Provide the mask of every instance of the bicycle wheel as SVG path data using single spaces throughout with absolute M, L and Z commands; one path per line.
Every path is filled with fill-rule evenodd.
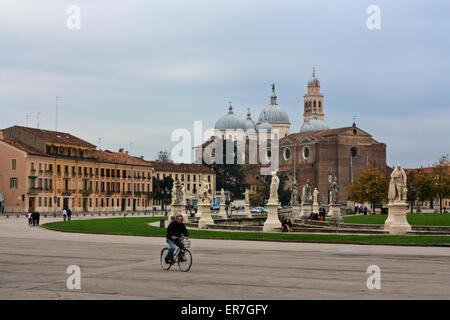
M 170 262 L 169 264 L 165 262 L 165 257 L 167 256 L 169 249 L 167 248 L 163 248 L 161 252 L 160 261 L 162 269 L 166 271 L 169 270 L 172 265 Z
M 192 265 L 192 256 L 191 252 L 187 249 L 185 249 L 183 250 L 184 256 L 184 261 L 181 261 L 180 257 L 178 260 L 179 269 L 183 272 L 185 272 L 189 271 Z

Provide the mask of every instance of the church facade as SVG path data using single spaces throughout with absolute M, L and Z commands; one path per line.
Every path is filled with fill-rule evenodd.
M 290 184 L 297 183 L 299 190 L 308 181 L 312 189 L 318 188 L 320 201 L 323 205 L 329 202 L 329 190 L 332 182 L 336 178 L 340 188 L 338 202 L 344 204 L 349 200 L 348 193 L 349 188 L 358 178 L 361 173 L 371 164 L 382 173 L 387 175 L 390 171 L 386 164 L 386 144 L 376 141 L 371 134 L 357 127 L 355 123 L 348 127 L 334 128 L 329 128 L 325 121 L 325 113 L 324 96 L 321 92 L 319 80 L 314 71 L 307 84 L 307 92 L 303 97 L 303 122 L 299 132 L 290 133 L 291 124 L 288 114 L 278 105 L 274 85 L 269 105 L 262 110 L 256 122 L 251 119 L 249 112 L 246 119 L 241 119 L 232 112 L 232 108 L 230 105 L 228 114 L 218 119 L 216 123 L 216 136 L 224 137 L 224 131 L 240 130 L 246 132 L 248 137 L 263 129 L 267 131 L 274 131 L 279 133 L 271 136 L 279 139 L 279 167 L 278 171 L 284 173 L 289 178 Z M 260 174 L 260 167 L 253 165 L 245 165 L 248 183 L 254 184 L 257 180 L 265 178 Z

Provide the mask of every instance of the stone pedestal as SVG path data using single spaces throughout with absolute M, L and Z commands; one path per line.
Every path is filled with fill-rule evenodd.
M 244 213 L 246 217 L 251 218 L 252 218 L 252 215 L 250 211 L 250 207 L 249 204 L 245 204 L 245 206 Z
M 220 203 L 219 211 L 218 216 L 219 218 L 226 219 L 227 217 L 227 215 L 225 209 L 225 205 L 224 203 Z
M 267 218 L 266 220 L 263 227 L 263 231 L 266 232 L 271 232 L 276 231 L 276 229 L 281 227 L 281 224 L 278 217 L 278 203 L 269 203 L 267 204 L 268 212 Z
M 293 219 L 297 219 L 301 218 L 301 210 L 299 205 L 294 205 L 292 208 L 292 212 L 291 217 L 292 221 Z
M 339 204 L 330 204 L 329 209 L 329 211 L 327 215 L 330 219 L 330 222 L 334 224 L 344 223 L 341 215 L 341 209 Z
M 206 225 L 210 224 L 214 224 L 214 222 L 211 216 L 210 206 L 209 202 L 208 204 L 198 204 L 198 207 L 200 215 L 200 219 L 198 222 L 198 228 L 202 229 L 206 228 Z
M 392 235 L 402 235 L 412 230 L 412 229 L 408 222 L 406 218 L 406 209 L 407 205 L 406 202 L 400 202 L 392 201 L 388 203 L 389 212 L 388 217 L 385 223 L 384 229 Z
M 319 213 L 319 204 L 313 204 L 312 207 L 312 212 L 317 213 Z
M 308 220 L 311 213 L 311 205 L 309 204 L 301 204 L 300 207 L 300 215 L 303 220 Z
M 171 210 L 173 215 L 176 216 L 179 214 L 182 214 L 184 222 L 188 220 L 188 215 L 186 213 L 185 206 L 183 205 L 172 205 Z

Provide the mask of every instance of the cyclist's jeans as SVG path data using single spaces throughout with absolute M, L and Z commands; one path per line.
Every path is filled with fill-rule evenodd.
M 169 246 L 169 250 L 166 258 L 170 259 L 171 261 L 173 258 L 174 251 L 175 249 L 175 245 L 176 245 L 182 249 L 184 249 L 184 245 L 181 240 L 177 238 L 175 241 L 166 238 L 166 240 Z M 183 257 L 183 253 L 180 253 L 181 257 Z

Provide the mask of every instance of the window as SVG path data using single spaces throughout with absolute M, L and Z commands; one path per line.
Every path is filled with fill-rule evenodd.
M 307 146 L 306 145 L 303 149 L 303 157 L 304 159 L 308 159 L 310 155 L 310 148 Z
M 284 156 L 285 160 L 289 160 L 290 156 L 290 149 L 288 148 L 286 148 L 284 152 Z
M 16 170 L 17 168 L 17 159 L 12 159 L 11 162 L 11 168 L 12 170 Z
M 18 187 L 18 178 L 14 177 L 12 178 L 10 178 L 10 189 L 17 189 Z

